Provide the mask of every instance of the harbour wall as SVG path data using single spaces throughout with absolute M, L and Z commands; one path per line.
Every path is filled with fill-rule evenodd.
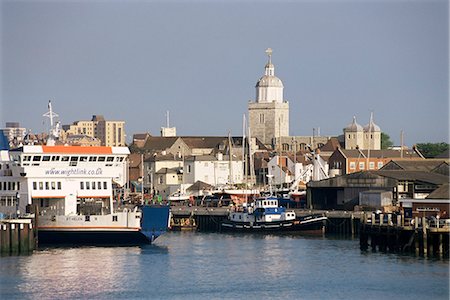
M 34 228 L 33 224 L 32 219 L 12 219 L 10 220 L 0 220 L 0 255 L 12 255 L 27 254 L 31 252 L 35 249 L 36 244 Z

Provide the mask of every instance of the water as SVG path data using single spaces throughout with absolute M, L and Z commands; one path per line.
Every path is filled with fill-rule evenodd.
M 32 256 L 0 257 L 0 294 L 2 299 L 216 299 L 402 299 L 449 299 L 449 261 L 428 259 L 384 253 L 360 252 L 358 240 L 339 239 L 288 235 L 253 235 L 183 232 L 172 232 L 159 237 L 154 244 L 141 247 L 83 247 L 39 249 Z

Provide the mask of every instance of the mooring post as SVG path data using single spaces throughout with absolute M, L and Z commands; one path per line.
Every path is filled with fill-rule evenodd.
M 11 238 L 10 241 L 11 247 L 10 245 L 11 253 L 18 253 L 19 251 L 19 229 L 16 223 L 9 223 L 10 229 L 10 234 Z
M 424 251 L 423 249 L 424 256 L 427 256 L 428 252 L 428 243 L 427 226 L 427 222 L 425 217 L 422 217 L 422 222 L 423 240 L 423 245 Z

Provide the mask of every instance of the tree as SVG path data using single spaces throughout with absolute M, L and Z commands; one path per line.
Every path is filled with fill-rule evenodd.
M 393 142 L 390 140 L 390 136 L 387 134 L 383 132 L 381 132 L 381 149 L 387 149 L 393 146 Z
M 432 158 L 440 154 L 449 149 L 449 144 L 444 142 L 440 142 L 442 143 L 418 143 L 416 146 L 418 150 L 422 153 L 425 158 Z

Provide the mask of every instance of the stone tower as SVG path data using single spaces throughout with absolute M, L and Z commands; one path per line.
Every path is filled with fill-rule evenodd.
M 369 123 L 364 128 L 356 122 L 356 117 L 353 117 L 353 121 L 348 126 L 344 128 L 345 144 L 345 149 L 354 149 L 369 150 L 367 149 L 376 150 L 381 150 L 381 130 L 379 126 L 374 123 L 373 118 L 373 113 L 371 115 Z
M 265 66 L 265 74 L 260 78 L 256 84 L 256 100 L 249 102 L 248 108 L 249 118 L 249 124 L 252 136 L 257 138 L 266 145 L 274 147 L 276 143 L 282 137 L 289 136 L 289 103 L 283 99 L 283 86 L 282 82 L 274 73 L 274 66 L 271 59 L 272 51 L 269 47 L 266 51 L 269 60 Z

